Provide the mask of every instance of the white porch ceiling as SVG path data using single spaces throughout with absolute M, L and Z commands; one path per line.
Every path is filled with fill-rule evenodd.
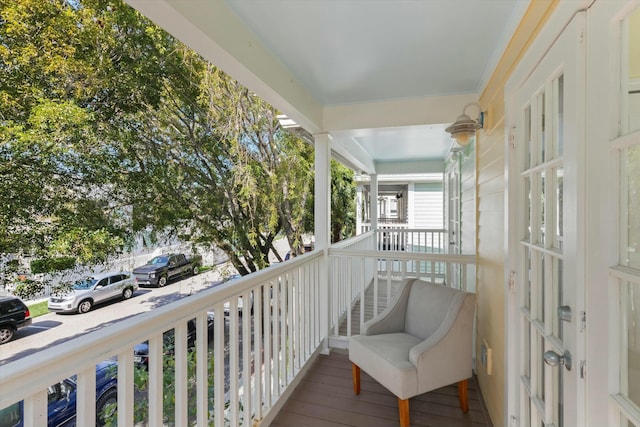
M 530 0 L 126 0 L 134 7 L 199 52 L 206 58 L 258 94 L 311 133 L 330 132 L 338 155 L 362 171 L 379 173 L 392 163 L 397 170 L 404 164 L 408 172 L 429 172 L 429 162 L 442 161 L 453 142 L 443 129 L 458 117 L 466 103 L 477 99 Z M 468 113 L 477 114 L 477 109 L 469 109 Z

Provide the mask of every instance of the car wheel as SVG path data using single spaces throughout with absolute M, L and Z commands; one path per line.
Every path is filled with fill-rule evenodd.
M 167 276 L 161 276 L 158 281 L 158 287 L 164 287 L 167 283 Z
M 13 337 L 14 333 L 15 332 L 13 328 L 9 326 L 0 326 L 0 344 L 3 344 L 10 341 Z
M 133 292 L 132 288 L 125 288 L 123 291 L 123 299 L 128 299 L 132 297 L 133 293 Z
M 193 266 L 192 271 L 192 275 L 196 276 L 199 272 L 199 268 L 196 264 L 196 266 Z
M 98 400 L 96 403 L 96 420 L 98 426 L 105 426 L 108 419 L 113 417 L 112 416 L 115 412 L 117 408 L 117 390 L 116 388 L 111 388 L 104 393 Z M 111 408 L 104 408 L 108 405 L 110 406 L 115 404 L 116 406 Z
M 82 314 L 90 311 L 92 307 L 92 301 L 88 299 L 80 302 L 80 304 L 78 306 L 78 312 Z

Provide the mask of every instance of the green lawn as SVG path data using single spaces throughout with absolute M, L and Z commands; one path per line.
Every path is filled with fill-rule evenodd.
M 38 317 L 38 316 L 46 314 L 49 312 L 47 307 L 48 301 L 47 302 L 46 300 L 41 302 L 32 304 L 28 304 L 28 307 L 32 318 Z

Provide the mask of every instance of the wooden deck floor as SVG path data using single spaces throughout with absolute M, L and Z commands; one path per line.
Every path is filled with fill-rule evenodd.
M 399 426 L 397 398 L 363 371 L 361 379 L 361 393 L 357 397 L 353 392 L 351 374 L 351 364 L 345 351 L 333 350 L 329 356 L 319 356 L 283 408 L 272 423 L 270 427 L 395 427 Z M 460 409 L 457 392 L 457 385 L 451 385 L 410 399 L 410 409 L 411 425 L 417 427 L 492 427 L 486 408 L 478 391 L 475 380 L 471 379 L 469 385 L 469 411 L 466 415 Z

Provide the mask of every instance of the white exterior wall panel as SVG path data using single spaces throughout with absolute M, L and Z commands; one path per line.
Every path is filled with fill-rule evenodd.
M 414 211 L 409 211 L 412 216 L 413 222 L 412 228 L 440 229 L 444 228 L 443 211 L 444 213 L 443 192 L 442 183 L 414 183 L 413 199 Z

